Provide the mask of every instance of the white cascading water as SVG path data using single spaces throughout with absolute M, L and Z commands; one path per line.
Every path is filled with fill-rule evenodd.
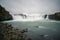
M 23 18 L 23 16 L 21 16 L 17 14 L 18 15 L 12 15 L 15 22 L 16 21 L 34 21 L 43 20 L 43 18 L 44 20 L 43 15 L 37 14 L 27 14 L 27 18 Z
M 47 15 L 46 20 L 49 20 Z

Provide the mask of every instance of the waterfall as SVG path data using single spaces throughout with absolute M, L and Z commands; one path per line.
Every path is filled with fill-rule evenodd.
M 46 19 L 49 20 L 48 15 L 47 15 Z
M 36 14 L 38 13 L 34 14 L 33 13 L 31 14 L 26 14 L 28 15 L 24 14 L 22 14 L 28 16 L 25 18 L 22 18 L 24 17 L 18 14 L 14 15 L 15 14 L 12 14 L 14 22 L 15 21 L 33 21 L 44 20 L 44 18 L 42 14 Z

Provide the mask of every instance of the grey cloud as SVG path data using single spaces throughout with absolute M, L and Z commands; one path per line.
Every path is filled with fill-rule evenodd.
M 59 7 L 60 9 L 59 4 L 59 0 L 0 0 L 0 4 L 3 6 L 12 13 L 25 13 L 23 12 L 30 13 L 53 13 L 59 11 L 60 11 Z

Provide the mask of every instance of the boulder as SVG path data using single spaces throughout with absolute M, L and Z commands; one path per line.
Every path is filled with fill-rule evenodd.
M 60 12 L 55 12 L 57 13 L 48 15 L 48 18 L 52 20 L 60 20 Z
M 0 5 L 0 21 L 4 21 L 11 20 L 13 19 L 11 15 L 12 14 L 9 14 L 8 10 L 7 12 L 5 8 Z

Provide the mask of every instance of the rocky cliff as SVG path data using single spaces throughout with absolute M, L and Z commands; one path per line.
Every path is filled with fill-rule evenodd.
M 6 11 L 6 9 L 0 5 L 0 21 L 12 20 L 13 19 L 11 15 L 10 15 L 8 11 Z
M 48 15 L 48 18 L 52 20 L 60 20 L 60 12 L 56 12 L 56 13 Z

